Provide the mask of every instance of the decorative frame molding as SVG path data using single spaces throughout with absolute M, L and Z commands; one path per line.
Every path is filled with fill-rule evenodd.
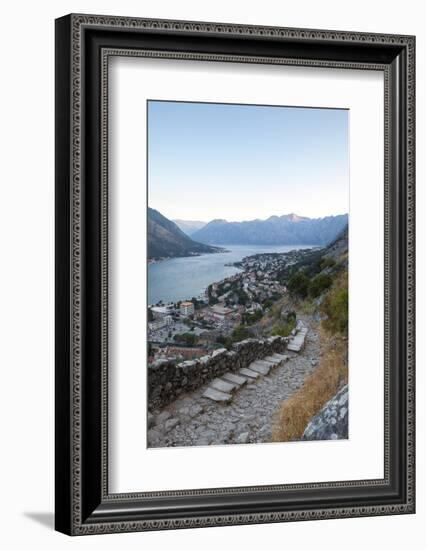
M 414 283 L 415 57 L 415 37 L 330 31 L 84 15 L 70 15 L 56 21 L 56 281 L 56 529 L 74 535 L 347 517 L 414 513 Z M 108 58 L 115 55 L 251 63 L 264 63 L 383 71 L 385 80 L 385 413 L 385 475 L 383 480 L 374 480 L 148 493 L 108 494 L 107 453 L 108 355 L 107 351 L 108 289 L 108 215 L 107 125 L 108 121 Z M 177 496 L 188 498 L 188 510 L 179 512 L 172 506 Z M 206 502 L 217 507 L 216 513 L 203 513 Z M 214 45 L 203 46 L 204 39 L 213 39 Z M 304 503 L 304 510 L 293 505 L 296 500 Z M 329 503 L 321 502 L 320 493 L 329 498 Z M 404 414 L 398 424 L 397 411 Z M 201 51 L 194 51 L 194 42 Z

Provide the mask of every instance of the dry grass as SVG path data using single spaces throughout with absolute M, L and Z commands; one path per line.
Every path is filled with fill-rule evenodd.
M 299 440 L 302 436 L 307 424 L 337 392 L 341 384 L 347 382 L 348 373 L 347 362 L 347 339 L 341 336 L 332 336 L 321 327 L 320 334 L 321 357 L 319 367 L 306 379 L 303 385 L 299 390 L 283 403 L 277 415 L 272 432 L 272 441 L 278 442 Z

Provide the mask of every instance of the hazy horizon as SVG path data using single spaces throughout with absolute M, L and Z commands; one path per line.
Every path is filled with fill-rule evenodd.
M 312 220 L 317 219 L 322 219 L 328 217 L 333 217 L 345 215 L 348 215 L 348 212 L 342 212 L 329 214 L 325 216 L 320 216 L 314 217 L 306 216 L 293 212 L 289 212 L 289 213 L 277 215 L 277 214 L 272 215 L 265 218 L 255 217 L 255 218 L 240 220 L 220 218 L 221 217 L 206 220 L 198 218 L 196 219 L 183 218 L 183 217 L 167 218 L 172 221 L 189 222 L 199 222 L 207 224 L 213 221 L 219 220 L 223 220 L 229 223 L 238 222 L 265 221 L 273 217 L 280 217 L 294 215 L 299 218 L 307 218 Z M 151 208 L 158 211 L 161 214 L 167 217 L 163 212 L 154 206 L 148 206 Z
M 148 108 L 148 204 L 169 219 L 208 222 L 218 218 L 237 222 L 295 213 L 301 217 L 320 218 L 349 212 L 349 155 L 348 140 L 349 110 L 335 109 L 160 101 L 149 100 Z

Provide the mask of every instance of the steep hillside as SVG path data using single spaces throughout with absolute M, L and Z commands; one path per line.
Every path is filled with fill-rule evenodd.
M 148 207 L 148 259 L 155 259 L 169 257 L 178 257 L 196 255 L 206 253 L 213 253 L 221 251 L 219 247 L 214 247 L 194 241 L 183 232 L 176 224 L 165 217 L 156 210 Z
M 285 441 L 321 439 L 346 439 L 348 431 L 348 289 L 348 231 L 347 226 L 336 239 L 318 253 L 308 255 L 303 261 L 292 266 L 290 270 L 282 274 L 289 290 L 287 309 L 290 302 L 299 317 L 316 330 L 316 340 L 320 346 L 320 350 L 315 360 L 316 367 L 312 374 L 304 380 L 303 386 L 288 399 L 283 401 L 275 417 L 273 441 Z
M 314 219 L 298 216 L 294 214 L 279 216 L 273 216 L 265 220 L 255 220 L 239 222 L 230 222 L 220 219 L 214 220 L 192 234 L 193 238 L 203 243 L 226 244 L 282 245 L 301 244 L 324 245 L 335 239 L 347 224 L 348 218 L 347 214 Z

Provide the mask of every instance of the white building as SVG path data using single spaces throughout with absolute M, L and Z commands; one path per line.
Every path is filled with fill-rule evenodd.
M 171 316 L 165 316 L 156 320 L 148 323 L 148 328 L 150 333 L 152 333 L 162 329 L 173 324 L 173 320 Z
M 195 310 L 194 305 L 193 303 L 189 301 L 184 301 L 186 302 L 181 302 L 180 307 L 180 314 L 186 316 L 192 315 L 193 314 Z
M 150 308 L 153 314 L 155 319 L 161 319 L 171 314 L 172 308 L 171 306 L 154 306 Z

